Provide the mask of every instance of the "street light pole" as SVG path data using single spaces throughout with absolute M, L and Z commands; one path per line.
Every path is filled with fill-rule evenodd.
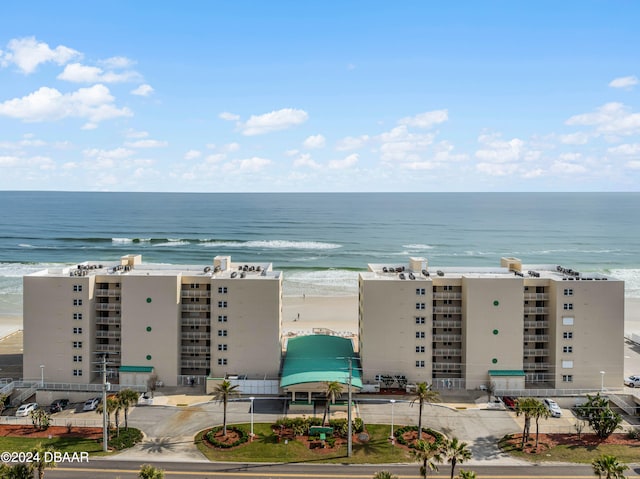
M 604 390 L 604 377 L 606 372 L 603 369 L 601 372 L 600 370 L 601 378 L 601 392 L 605 391 Z
M 352 376 L 352 358 L 348 358 L 349 369 L 348 388 L 348 452 L 348 457 L 352 457 L 352 416 L 351 418 L 352 412 Z
M 41 388 L 44 388 L 44 371 L 45 365 L 43 364 L 40 365 L 41 373 Z
M 394 437 L 394 405 L 396 401 L 395 399 L 391 399 L 390 401 L 391 405 L 391 429 L 390 438 L 393 444 L 395 438 Z
M 251 402 L 251 407 L 250 405 L 251 411 L 251 419 L 250 436 L 251 440 L 253 440 L 254 434 L 254 415 L 253 417 L 254 411 L 254 404 L 255 396 L 254 398 L 253 396 L 249 398 Z
M 102 375 L 102 402 L 103 424 L 103 451 L 108 453 L 108 419 L 107 396 L 107 353 L 102 353 L 100 363 Z

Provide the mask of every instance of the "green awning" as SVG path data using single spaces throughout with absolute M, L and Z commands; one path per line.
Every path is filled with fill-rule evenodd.
M 154 367 L 150 366 L 129 366 L 123 365 L 125 366 L 120 366 L 119 371 L 121 373 L 134 372 L 145 373 L 149 373 L 153 372 Z
M 347 386 L 349 374 L 349 362 L 348 358 L 352 358 L 352 387 L 362 388 L 361 368 L 359 359 L 355 355 L 351 339 L 327 335 L 308 335 L 288 339 L 286 355 L 284 359 L 280 386 L 284 388 L 298 384 L 336 381 Z
M 518 377 L 525 376 L 525 374 L 523 370 L 490 370 L 488 371 L 490 376 L 503 376 Z

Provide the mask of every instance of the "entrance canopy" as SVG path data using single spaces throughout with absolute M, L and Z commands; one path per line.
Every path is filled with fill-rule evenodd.
M 360 362 L 354 352 L 352 343 L 350 339 L 327 335 L 311 335 L 289 338 L 286 353 L 283 364 L 280 387 L 285 388 L 297 385 L 313 385 L 310 383 L 323 383 L 336 381 L 348 386 L 349 372 L 349 358 L 351 358 L 352 386 L 356 388 L 362 388 L 362 380 Z

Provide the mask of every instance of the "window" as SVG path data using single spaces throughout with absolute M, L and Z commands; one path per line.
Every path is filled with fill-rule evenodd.
M 77 349 L 82 348 L 82 341 L 74 341 L 73 344 L 73 348 Z
M 567 325 L 573 325 L 574 323 L 574 317 L 563 317 L 562 320 L 563 323 L 562 324 L 566 326 Z
M 227 287 L 218 287 L 218 293 L 222 294 L 226 294 L 228 291 Z
M 217 333 L 218 336 L 222 337 L 226 337 L 227 335 L 227 330 L 218 330 Z
M 227 301 L 218 301 L 218 307 L 221 308 L 227 308 Z
M 416 317 L 415 320 L 416 324 L 425 324 L 425 317 Z
M 563 307 L 565 311 L 566 310 L 573 310 L 573 304 L 571 303 L 564 303 Z
M 425 362 L 424 360 L 420 360 L 415 362 L 417 368 L 424 368 L 425 366 Z
M 416 288 L 416 295 L 420 295 L 424 296 L 426 293 L 425 288 Z
M 73 372 L 73 376 L 80 376 L 84 375 L 82 373 L 82 369 L 74 369 Z
M 82 334 L 82 328 L 80 327 L 74 327 L 73 330 L 73 334 Z
M 190 286 L 191 289 L 199 289 L 199 284 L 195 283 L 191 283 Z
M 565 382 L 573 382 L 573 375 L 562 375 L 562 381 Z
M 73 285 L 73 291 L 76 292 L 81 292 L 82 290 L 82 285 Z
M 424 310 L 425 308 L 425 303 L 416 303 L 416 309 L 419 310 Z
M 568 289 L 564 289 L 564 296 L 572 296 L 573 294 L 573 289 L 567 288 Z
M 219 352 L 220 351 L 227 351 L 227 344 L 218 344 L 217 348 Z
M 217 364 L 220 365 L 227 365 L 227 359 L 225 358 L 218 358 L 217 360 Z
M 564 333 L 563 331 L 563 339 L 573 339 L 573 332 L 569 331 L 565 331 Z
M 73 362 L 82 362 L 82 355 L 74 355 L 73 358 Z
M 82 304 L 82 299 L 74 299 L 73 301 L 73 305 L 76 306 L 82 306 L 83 302 Z
M 573 351 L 573 347 L 571 346 L 563 346 L 563 353 L 572 353 Z
M 227 322 L 227 316 L 225 315 L 219 315 L 218 318 L 218 322 Z
M 570 369 L 573 368 L 573 361 L 569 360 L 565 361 L 562 361 L 562 368 L 566 369 Z
M 416 346 L 415 349 L 416 353 L 425 353 L 425 346 Z
M 73 313 L 73 319 L 76 320 L 82 320 L 82 313 Z
M 416 334 L 416 338 L 420 339 L 424 339 L 425 337 L 425 332 L 423 331 L 417 331 Z

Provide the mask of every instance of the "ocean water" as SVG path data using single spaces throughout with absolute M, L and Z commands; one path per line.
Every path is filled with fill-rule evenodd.
M 359 193 L 221 194 L 50 192 L 0 192 L 0 313 L 21 313 L 22 275 L 51 266 L 91 260 L 98 261 L 114 260 L 125 254 L 142 254 L 144 263 L 209 264 L 217 254 L 231 255 L 234 262 L 267 261 L 285 272 L 284 295 L 320 295 L 357 294 L 357 273 L 372 263 L 404 263 L 412 256 L 425 256 L 431 266 L 498 266 L 501 256 L 517 256 L 527 264 L 559 264 L 583 271 L 600 271 L 625 280 L 627 297 L 640 297 L 640 193 Z

